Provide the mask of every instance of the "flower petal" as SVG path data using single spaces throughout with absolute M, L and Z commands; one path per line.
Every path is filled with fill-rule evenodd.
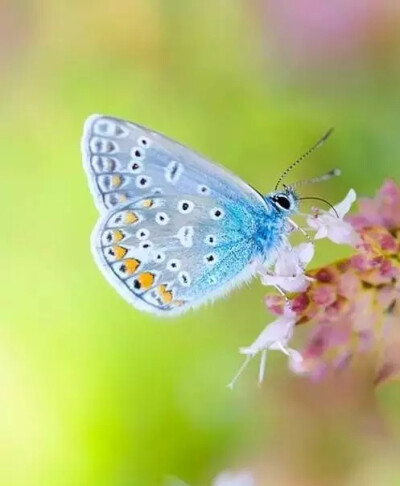
M 356 191 L 355 193 L 354 189 L 350 189 L 344 200 L 334 206 L 335 209 L 340 219 L 344 219 L 343 218 L 349 211 L 352 205 L 355 201 L 357 196 L 356 195 Z M 336 216 L 335 212 L 331 208 L 328 213 L 333 216 Z
M 253 343 L 249 346 L 240 348 L 240 353 L 243 354 L 253 356 L 262 350 L 269 348 L 276 343 L 279 342 L 286 344 L 293 334 L 293 330 L 296 320 L 296 314 L 287 310 L 285 314 L 266 326 L 266 327 L 259 335 Z
M 299 259 L 303 266 L 304 267 L 306 267 L 310 262 L 314 256 L 314 251 L 315 253 L 314 245 L 310 242 L 306 242 L 308 243 L 303 243 L 297 246 L 296 248 L 298 256 Z
M 328 228 L 328 238 L 333 242 L 337 244 L 347 244 L 351 246 L 357 245 L 360 240 L 358 235 L 350 223 L 342 220 L 337 220 L 331 223 Z

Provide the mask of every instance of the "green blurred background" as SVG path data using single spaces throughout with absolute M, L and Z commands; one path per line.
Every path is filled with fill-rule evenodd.
M 395 383 L 373 392 L 359 376 L 341 376 L 316 387 L 290 375 L 283 357 L 272 356 L 263 388 L 256 388 L 256 362 L 249 369 L 233 392 L 225 387 L 241 362 L 237 347 L 249 344 L 269 320 L 262 301 L 265 290 L 256 281 L 223 300 L 168 323 L 133 310 L 102 278 L 89 253 L 89 236 L 97 216 L 82 169 L 79 142 L 84 119 L 93 112 L 112 114 L 152 127 L 217 160 L 263 192 L 271 191 L 280 172 L 331 126 L 337 129 L 327 144 L 298 168 L 291 181 L 341 166 L 344 177 L 303 191 L 337 201 L 353 186 L 359 194 L 373 194 L 385 177 L 400 178 L 400 62 L 400 9 L 394 2 L 347 0 L 324 2 L 313 0 L 96 0 L 2 0 L 0 7 L 0 45 L 1 209 L 2 213 L 0 318 L 0 484 L 7 486 L 95 485 L 100 486 L 161 486 L 166 476 L 178 476 L 192 486 L 208 485 L 218 472 L 230 467 L 255 466 L 266 485 L 400 485 L 400 391 Z M 328 262 L 339 254 L 336 248 L 320 245 L 316 263 Z M 362 377 L 370 371 L 361 367 Z

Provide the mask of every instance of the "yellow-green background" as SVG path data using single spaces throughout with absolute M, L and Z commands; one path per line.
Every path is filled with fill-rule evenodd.
M 381 4 L 386 23 L 371 22 L 362 41 L 356 33 L 353 41 L 363 44 L 348 55 L 335 53 L 336 38 L 318 58 L 308 58 L 306 48 L 298 60 L 294 42 L 276 34 L 267 1 L 211 0 L 79 0 L 4 0 L 0 7 L 0 188 L 1 205 L 0 370 L 0 484 L 6 486 L 157 486 L 169 475 L 182 478 L 192 486 L 207 485 L 220 470 L 250 464 L 265 470 L 264 485 L 399 485 L 400 391 L 395 383 L 374 392 L 348 380 L 317 386 L 290 377 L 284 358 L 272 355 L 263 389 L 256 387 L 256 363 L 252 365 L 232 393 L 225 386 L 241 362 L 237 347 L 250 343 L 269 319 L 261 300 L 266 290 L 256 281 L 221 301 L 175 320 L 163 321 L 133 310 L 102 278 L 89 253 L 89 235 L 97 217 L 81 165 L 79 142 L 84 119 L 93 112 L 112 114 L 152 127 L 223 163 L 261 191 L 270 191 L 281 171 L 331 126 L 337 129 L 332 139 L 293 173 L 291 180 L 319 173 L 336 166 L 343 168 L 343 178 L 303 190 L 336 201 L 353 186 L 359 194 L 372 194 L 385 177 L 400 177 L 400 112 L 398 19 Z M 340 251 L 327 245 L 319 247 L 316 263 L 332 260 Z

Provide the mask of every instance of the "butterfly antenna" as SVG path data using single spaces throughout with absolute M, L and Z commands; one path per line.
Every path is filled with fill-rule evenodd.
M 333 131 L 333 127 L 324 134 L 322 138 L 321 138 L 306 152 L 302 155 L 295 161 L 282 173 L 277 182 L 275 187 L 275 191 L 277 190 L 281 182 L 291 170 L 306 158 L 326 141 Z
M 295 188 L 308 184 L 312 184 L 322 182 L 341 175 L 341 173 L 340 169 L 332 169 L 326 173 L 319 176 L 296 182 L 290 185 L 290 188 Z
M 338 219 L 339 217 L 339 216 L 336 209 L 335 208 L 330 202 L 322 198 L 318 197 L 300 197 L 299 200 L 315 200 L 323 202 L 329 206 L 334 212 L 337 217 Z

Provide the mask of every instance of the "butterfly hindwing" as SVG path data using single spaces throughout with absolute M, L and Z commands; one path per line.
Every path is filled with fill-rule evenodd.
M 174 141 L 160 134 L 133 123 L 108 116 L 93 115 L 86 121 L 81 144 L 85 169 L 88 176 L 90 188 L 100 212 L 149 194 L 187 194 L 216 197 L 222 196 L 232 200 L 241 199 L 261 203 L 262 199 L 259 194 L 229 171 L 205 159 L 193 151 Z
M 250 264 L 254 251 L 250 236 L 252 215 L 244 206 L 239 208 L 226 199 L 216 200 L 210 196 L 188 195 L 163 195 L 141 198 L 110 210 L 100 220 L 92 235 L 92 248 L 96 261 L 111 284 L 132 304 L 139 309 L 163 315 L 180 313 L 218 294 L 251 274 Z

